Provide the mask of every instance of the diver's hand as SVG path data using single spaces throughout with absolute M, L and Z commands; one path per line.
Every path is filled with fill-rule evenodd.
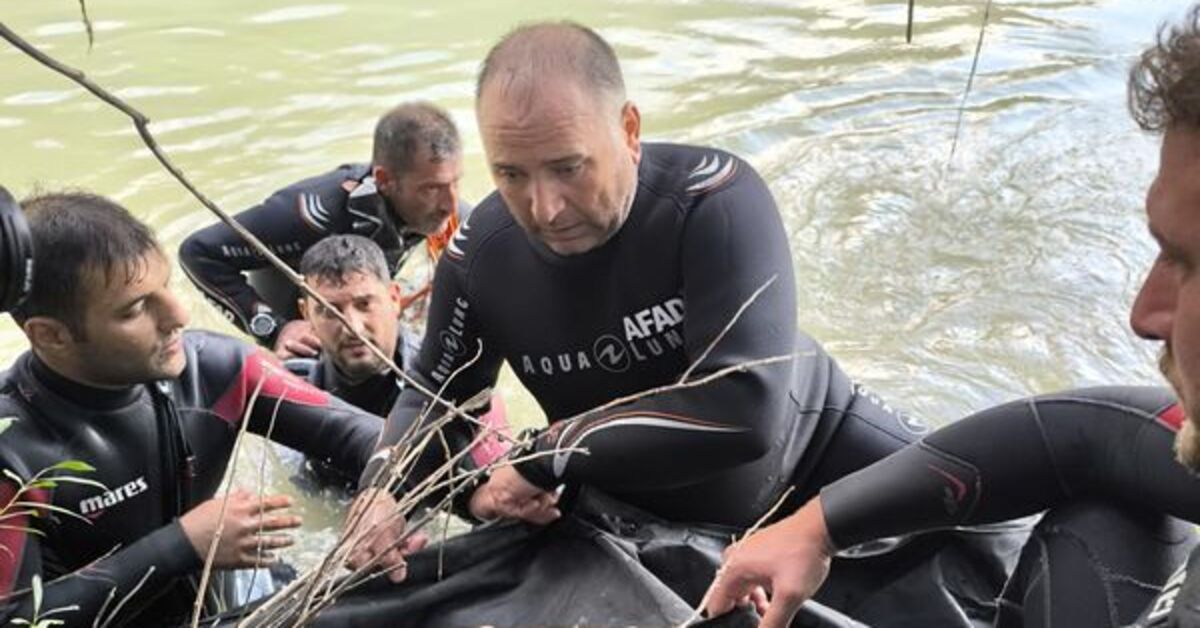
M 285 360 L 297 357 L 316 357 L 321 349 L 320 341 L 314 333 L 311 324 L 304 320 L 294 320 L 285 324 L 281 329 L 277 337 L 273 351 L 280 360 Z
M 557 506 L 558 497 L 556 493 L 543 490 L 527 481 L 510 465 L 504 465 L 497 468 L 486 482 L 478 487 L 473 493 L 468 506 L 472 516 L 485 521 L 498 518 L 508 518 L 519 519 L 539 525 L 546 525 L 562 516 Z
M 347 567 L 356 570 L 370 564 L 374 559 L 376 568 L 386 571 L 390 581 L 398 583 L 404 580 L 407 574 L 405 556 L 417 551 L 426 545 L 428 538 L 423 532 L 416 532 L 405 538 L 406 520 L 398 510 L 397 502 L 387 491 L 380 489 L 368 489 L 360 493 L 351 506 L 347 520 L 347 526 L 357 521 L 355 547 L 347 561 Z
M 706 611 L 710 617 L 726 613 L 738 605 L 754 603 L 762 613 L 762 587 L 771 593 L 760 628 L 786 628 L 804 602 L 814 594 L 827 577 L 834 550 L 827 531 L 820 502 L 818 497 L 811 500 L 795 514 L 750 536 L 727 549 L 720 569 L 707 595 Z
M 226 569 L 256 567 L 270 564 L 278 560 L 272 550 L 290 546 L 295 542 L 291 535 L 277 533 L 301 526 L 301 517 L 277 512 L 291 506 L 291 499 L 285 495 L 272 495 L 261 497 L 244 490 L 239 489 L 229 493 L 227 505 L 223 496 L 204 501 L 180 517 L 179 524 L 201 560 L 207 559 L 213 539 L 221 528 L 213 563 L 215 568 Z

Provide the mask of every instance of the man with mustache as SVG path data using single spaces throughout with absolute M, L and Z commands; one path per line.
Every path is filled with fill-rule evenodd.
M 191 614 L 201 568 L 216 537 L 215 583 L 226 570 L 274 563 L 276 550 L 294 542 L 286 532 L 300 526 L 300 517 L 285 512 L 289 497 L 234 491 L 227 501 L 215 497 L 243 426 L 351 474 L 361 471 L 374 448 L 381 428 L 379 419 L 340 401 L 289 374 L 270 354 L 235 339 L 207 332 L 184 331 L 189 315 L 169 286 L 172 265 L 149 229 L 113 201 L 87 193 L 56 193 L 24 201 L 33 251 L 33 290 L 12 312 L 32 347 L 0 376 L 0 413 L 7 427 L 0 439 L 0 615 L 5 624 L 51 617 L 66 626 L 121 625 L 178 625 Z M 206 611 L 220 610 L 219 586 L 204 595 Z M 3 254 L 9 256 L 11 230 L 1 229 Z M 16 209 L 0 208 L 6 217 Z
M 397 365 L 404 365 L 406 349 L 399 318 L 403 307 L 400 285 L 391 279 L 384 252 L 375 242 L 363 236 L 344 234 L 325 238 L 306 251 L 300 262 L 299 270 L 311 287 L 350 322 L 354 329 L 375 345 Z M 298 304 L 302 319 L 308 323 L 320 344 L 321 352 L 318 358 L 292 358 L 285 363 L 288 368 L 315 386 L 375 415 L 387 416 L 405 383 L 388 369 L 388 366 L 326 308 L 314 299 L 303 297 Z M 508 442 L 502 438 L 508 433 L 502 399 L 493 394 L 490 411 L 479 418 L 497 432 L 472 449 L 472 458 L 479 467 L 485 465 L 506 451 Z M 358 478 L 338 478 L 334 470 L 318 461 L 310 461 L 310 465 L 320 476 L 341 482 Z
M 538 23 L 516 28 L 490 50 L 476 84 L 476 116 L 497 192 L 486 198 L 452 238 L 435 276 L 428 335 L 408 372 L 431 389 L 461 403 L 494 384 L 502 362 L 507 362 L 547 415 L 549 426 L 536 432 L 527 459 L 495 469 L 485 481 L 456 493 L 463 512 L 479 519 L 510 518 L 543 525 L 561 516 L 557 492 L 599 491 L 669 522 L 744 529 L 763 516 L 791 485 L 796 507 L 825 485 L 896 451 L 926 433 L 923 423 L 896 412 L 854 383 L 820 344 L 797 328 L 798 294 L 786 229 L 771 192 L 748 162 L 715 148 L 641 141 L 641 111 L 628 97 L 616 54 L 598 33 L 576 23 Z M 930 535 L 894 554 L 856 560 L 829 605 L 867 620 L 892 615 L 887 595 L 923 587 L 930 597 L 925 625 L 960 625 L 995 611 L 990 606 L 1009 566 L 995 534 L 974 530 L 964 535 Z M 1046 412 L 1090 420 L 1100 415 L 1145 416 L 1173 405 L 1162 390 L 1114 389 L 1074 393 L 1072 404 L 1045 405 Z M 455 420 L 440 431 L 403 488 L 409 488 L 473 440 L 478 430 L 466 420 Z M 413 387 L 401 393 L 381 440 L 385 446 L 403 442 L 428 413 L 429 400 Z M 354 565 L 376 554 L 388 565 L 400 560 L 392 529 L 360 547 Z M 708 378 L 712 381 L 613 404 L 648 389 Z M 378 500 L 371 519 L 388 517 L 390 497 L 374 490 L 357 501 Z M 744 369 L 744 365 L 782 356 L 781 360 Z
M 436 258 L 457 225 L 459 215 L 469 208 L 458 199 L 458 185 L 462 172 L 461 140 L 448 113 L 428 102 L 407 102 L 392 109 L 382 116 L 375 127 L 372 162 L 345 165 L 279 190 L 258 205 L 240 213 L 235 218 L 294 268 L 307 249 L 331 234 L 358 234 L 372 239 L 383 248 L 392 275 L 423 242 L 431 257 Z M 321 347 L 309 324 L 294 310 L 298 293 L 229 227 L 219 222 L 191 235 L 180 245 L 179 260 L 189 279 L 228 319 L 265 346 L 272 347 L 280 359 L 315 356 Z M 258 288 L 250 284 L 253 274 Z
M 1200 626 L 1200 550 L 1193 552 L 1175 573 L 1163 568 L 1173 557 L 1179 564 L 1180 530 L 1157 512 L 1200 521 L 1200 444 L 1200 55 L 1200 5 L 1194 5 L 1179 25 L 1161 30 L 1157 44 L 1145 51 L 1129 77 L 1129 103 L 1133 117 L 1144 130 L 1162 133 L 1159 171 L 1145 199 L 1149 228 L 1160 249 L 1132 308 L 1130 325 L 1140 337 L 1164 343 L 1160 366 L 1181 405 L 1141 417 L 1116 411 L 1085 417 L 1041 412 L 1048 407 L 1079 402 L 1068 393 L 1023 403 L 1015 412 L 986 411 L 937 432 L 881 462 L 829 486 L 795 514 L 730 549 L 708 596 L 709 614 L 723 614 L 763 585 L 773 594 L 762 626 L 782 628 L 823 583 L 836 550 L 873 538 L 1010 518 L 1051 508 L 1025 548 L 1019 568 L 1001 600 L 1000 626 L 1188 626 Z M 1172 440 L 1179 464 L 1171 461 Z

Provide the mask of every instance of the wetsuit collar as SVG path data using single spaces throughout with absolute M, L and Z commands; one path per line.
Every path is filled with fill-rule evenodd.
M 103 389 L 87 385 L 68 378 L 56 372 L 47 365 L 35 354 L 31 352 L 29 360 L 31 374 L 36 381 L 63 399 L 79 406 L 100 410 L 111 410 L 126 406 L 138 398 L 141 392 L 140 386 L 134 386 L 118 389 Z

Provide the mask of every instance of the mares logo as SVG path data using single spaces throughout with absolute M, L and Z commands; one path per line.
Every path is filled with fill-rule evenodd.
M 1186 565 L 1176 572 L 1163 586 L 1160 594 L 1156 599 L 1146 617 L 1146 621 L 1153 622 L 1166 617 L 1170 614 L 1181 591 L 1184 582 L 1187 578 L 1187 570 Z
M 149 490 L 144 475 L 124 485 L 89 498 L 82 500 L 79 505 L 80 514 L 86 516 L 97 516 L 108 508 Z
M 681 353 L 684 347 L 684 338 L 677 328 L 684 320 L 684 301 L 676 297 L 623 317 L 621 323 L 624 337 L 610 333 L 601 335 L 595 339 L 589 347 L 551 355 L 536 356 L 526 354 L 521 356 L 522 374 L 552 376 L 589 370 L 597 365 L 609 373 L 624 373 L 635 363 L 647 361 L 670 353 Z

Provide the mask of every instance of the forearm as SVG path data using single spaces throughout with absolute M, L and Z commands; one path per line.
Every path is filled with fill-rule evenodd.
M 831 537 L 839 548 L 871 539 L 957 525 L 988 523 L 1032 514 L 1080 497 L 1108 499 L 1196 520 L 1200 519 L 1200 482 L 1174 461 L 1172 453 L 1173 432 L 1155 417 L 1170 402 L 1168 397 L 1152 389 L 1127 389 L 1081 391 L 1020 401 L 993 408 L 957 422 L 883 460 L 824 488 L 821 496 Z
M 126 623 L 175 579 L 199 569 L 202 565 L 199 558 L 177 522 L 173 522 L 157 531 L 86 567 L 43 584 L 40 606 L 35 608 L 30 581 L 20 583 L 0 615 L 6 625 L 16 618 L 31 620 L 35 617 L 46 617 L 49 611 L 76 606 L 75 610 L 53 614 L 52 618 L 63 621 L 65 627 L 93 626 L 96 618 L 102 615 L 106 618 L 120 606 L 120 611 L 109 625 L 119 626 Z

